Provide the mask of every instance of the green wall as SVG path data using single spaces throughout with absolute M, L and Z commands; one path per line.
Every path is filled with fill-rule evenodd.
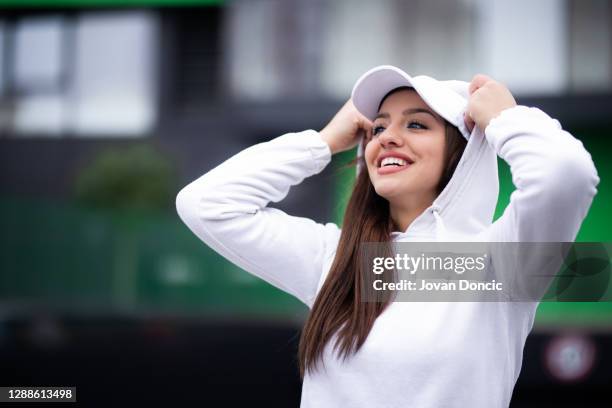
M 299 301 L 246 272 L 227 261 L 201 242 L 180 220 L 174 209 L 168 211 L 118 210 L 96 210 L 79 206 L 73 203 L 26 198 L 2 197 L 0 201 L 0 305 L 40 306 L 45 309 L 52 308 L 70 313 L 99 313 L 150 312 L 189 314 L 211 314 L 218 318 L 224 314 L 291 318 L 304 312 L 304 308 Z

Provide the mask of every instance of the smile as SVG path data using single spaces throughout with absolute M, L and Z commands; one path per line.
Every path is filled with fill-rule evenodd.
M 392 165 L 382 166 L 377 168 L 377 173 L 380 175 L 385 175 L 399 172 L 404 170 L 412 166 L 412 164 L 405 163 L 407 164 L 399 165 Z

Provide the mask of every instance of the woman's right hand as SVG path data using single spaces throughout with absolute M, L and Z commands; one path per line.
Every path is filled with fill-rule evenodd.
M 349 99 L 326 126 L 319 132 L 323 140 L 328 143 L 332 154 L 348 150 L 357 145 L 361 139 L 372 127 L 372 122 L 356 110 L 351 98 Z

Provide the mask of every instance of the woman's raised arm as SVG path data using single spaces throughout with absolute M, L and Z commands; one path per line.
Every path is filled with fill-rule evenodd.
M 599 180 L 592 158 L 581 142 L 562 128 L 559 122 L 537 108 L 517 106 L 512 95 L 504 85 L 480 73 L 474 77 L 469 86 L 470 97 L 466 117 L 467 126 L 471 128 L 475 124 L 484 130 L 485 137 L 497 154 L 509 164 L 516 190 L 511 194 L 510 202 L 503 214 L 490 229 L 490 241 L 505 242 L 573 242 L 593 200 Z
M 192 232 L 211 248 L 238 266 L 299 299 L 309 307 L 313 304 L 322 270 L 328 257 L 334 253 L 340 233 L 339 227 L 332 223 L 321 224 L 307 218 L 292 216 L 278 209 L 267 207 L 270 202 L 278 202 L 286 197 L 291 186 L 299 184 L 305 178 L 321 172 L 331 160 L 331 149 L 316 130 L 306 130 L 301 132 L 284 134 L 272 140 L 254 145 L 238 153 L 183 188 L 177 195 L 176 206 L 179 216 Z
M 517 106 L 506 110 L 490 122 L 485 131 L 486 138 L 501 158 L 509 164 L 516 189 L 511 195 L 510 202 L 503 214 L 493 225 L 492 230 L 495 238 L 500 241 L 525 242 L 573 242 L 596 194 L 599 178 L 591 156 L 580 141 L 563 129 L 558 121 L 550 117 L 540 109 L 523 106 Z

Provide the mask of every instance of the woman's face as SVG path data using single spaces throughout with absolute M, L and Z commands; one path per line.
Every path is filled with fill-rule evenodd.
M 377 193 L 388 200 L 401 202 L 402 198 L 417 194 L 421 197 L 434 199 L 437 194 L 436 189 L 444 168 L 445 128 L 444 119 L 430 109 L 414 90 L 400 90 L 388 96 L 381 106 L 372 128 L 366 139 L 365 158 L 370 179 Z M 399 166 L 391 163 L 398 163 L 397 159 L 389 163 L 381 160 L 388 156 L 402 159 Z

